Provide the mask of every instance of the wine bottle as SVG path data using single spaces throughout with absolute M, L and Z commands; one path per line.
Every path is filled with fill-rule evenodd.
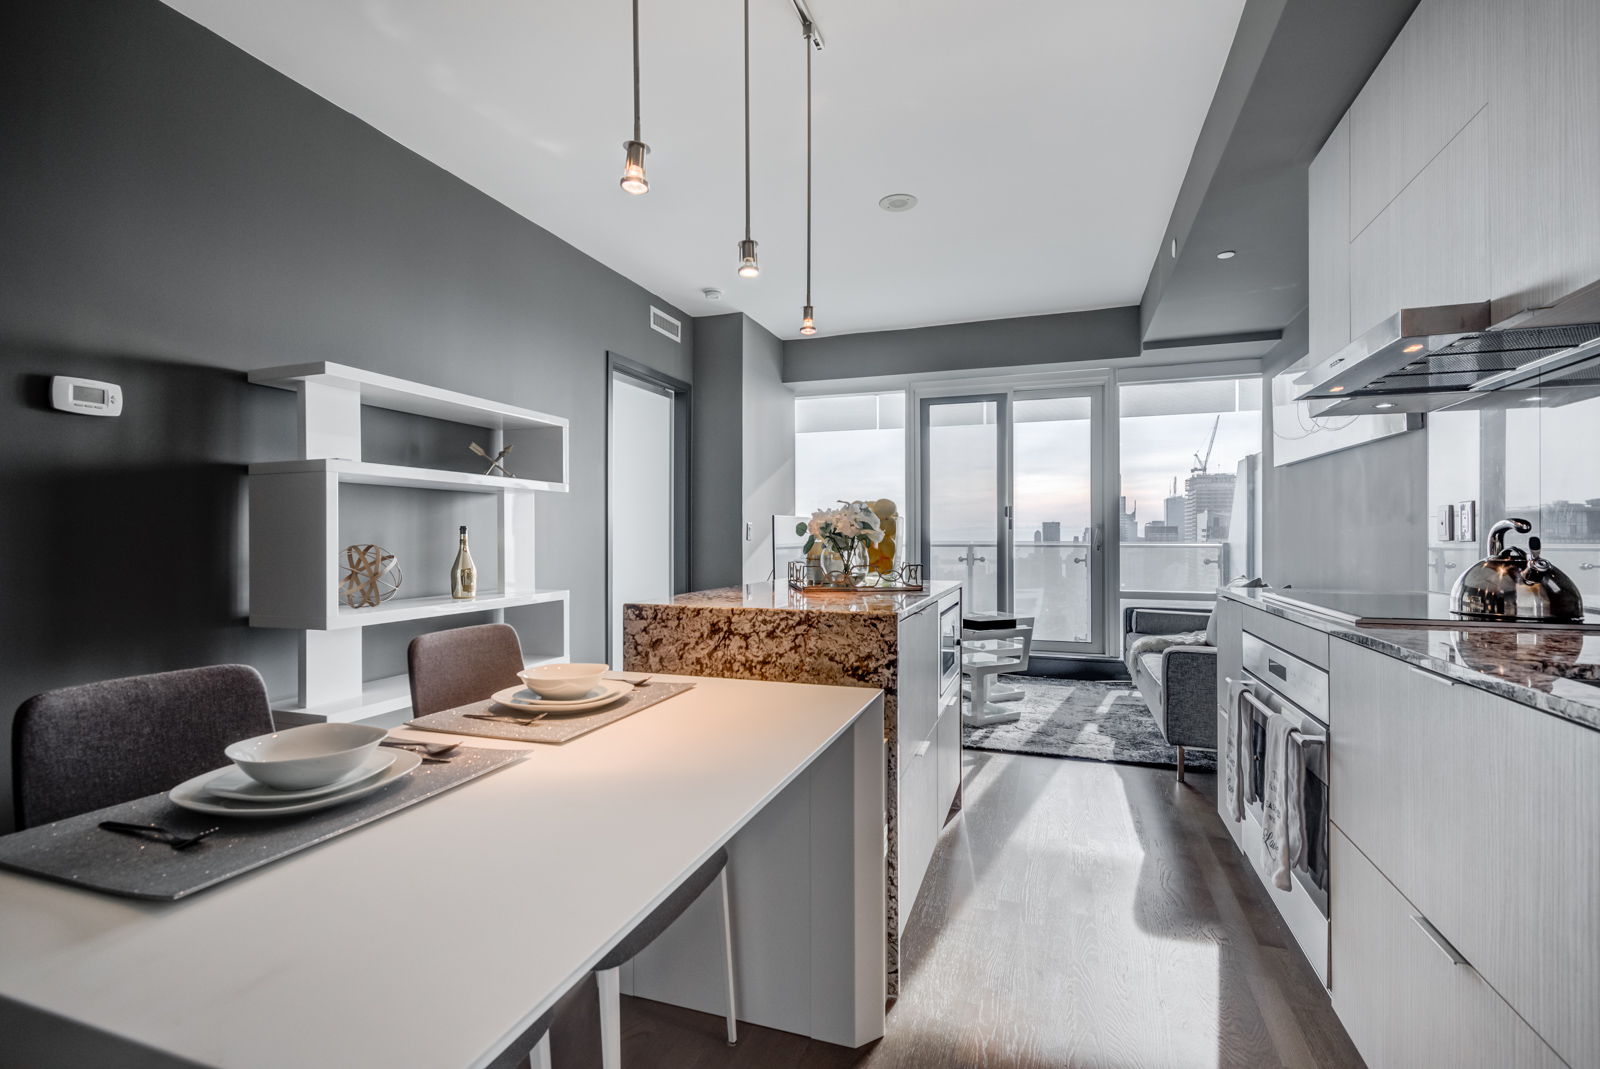
M 468 529 L 463 524 L 460 528 L 459 550 L 450 572 L 452 598 L 460 599 L 474 599 L 476 595 L 477 579 L 476 569 L 468 547 Z

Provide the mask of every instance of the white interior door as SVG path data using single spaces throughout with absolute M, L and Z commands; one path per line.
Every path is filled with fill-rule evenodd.
M 673 594 L 673 548 L 674 399 L 670 391 L 621 374 L 612 375 L 609 457 L 608 506 L 610 549 L 610 664 L 620 670 L 622 662 L 622 606 L 629 602 L 669 602 Z

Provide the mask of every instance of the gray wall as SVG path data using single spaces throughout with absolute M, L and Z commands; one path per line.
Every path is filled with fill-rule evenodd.
M 155 0 L 64 0 L 7 7 L 0 19 L 0 255 L 0 364 L 8 383 L 0 432 L 0 738 L 8 739 L 11 710 L 44 688 L 230 660 L 257 665 L 275 697 L 295 689 L 294 632 L 247 628 L 245 464 L 294 455 L 293 395 L 244 382 L 245 369 L 324 358 L 566 416 L 572 420 L 571 493 L 539 495 L 537 582 L 572 590 L 572 653 L 596 661 L 604 648 L 603 461 L 606 350 L 690 380 L 694 321 L 565 243 Z M 47 376 L 65 373 L 121 382 L 127 403 L 120 419 L 91 419 L 48 410 Z M 681 346 L 647 328 L 652 301 L 685 321 Z M 10 825 L 9 759 L 0 754 L 0 828 Z
M 785 340 L 783 344 L 783 380 L 793 382 L 929 373 L 995 367 L 1073 361 L 1102 361 L 1139 356 L 1139 307 L 1124 307 L 899 330 Z
M 696 386 L 694 390 L 691 451 L 691 588 L 701 590 L 736 585 L 741 582 L 742 539 L 743 361 L 745 317 L 741 312 L 697 319 L 693 361 Z
M 771 516 L 792 514 L 795 507 L 795 413 L 793 392 L 782 383 L 782 341 L 749 318 L 744 323 L 743 378 L 742 514 L 752 533 L 743 543 L 743 581 L 762 582 L 772 576 Z
M 692 586 L 698 590 L 765 581 L 771 571 L 770 516 L 792 512 L 794 505 L 794 396 L 781 379 L 782 342 L 741 312 L 697 319 L 692 457 Z M 751 538 L 745 538 L 745 523 L 751 524 Z

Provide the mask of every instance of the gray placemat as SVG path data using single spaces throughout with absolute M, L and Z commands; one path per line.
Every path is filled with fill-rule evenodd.
M 448 763 L 425 762 L 390 785 L 341 806 L 274 819 L 220 817 L 181 809 L 161 793 L 0 837 L 0 868 L 123 896 L 159 900 L 179 899 L 354 829 L 521 759 L 528 751 L 463 747 L 453 752 Z M 186 850 L 99 829 L 98 823 L 108 820 L 156 824 L 180 833 L 195 833 L 214 826 L 222 829 Z
M 484 713 L 526 718 L 533 714 L 488 700 L 410 720 L 405 726 L 424 730 L 525 742 L 559 744 L 572 740 L 693 688 L 696 684 L 653 682 L 636 689 L 614 704 L 589 713 L 563 716 L 550 715 L 535 723 L 525 726 L 507 722 L 475 719 L 465 714 Z

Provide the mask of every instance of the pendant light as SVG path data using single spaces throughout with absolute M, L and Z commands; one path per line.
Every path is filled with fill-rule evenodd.
M 800 334 L 809 336 L 816 332 L 811 299 L 812 237 L 812 57 L 814 28 L 809 21 L 802 19 L 806 55 L 807 136 L 806 155 L 807 167 L 806 190 L 806 293 Z
M 624 143 L 625 164 L 620 186 L 626 192 L 637 195 L 648 192 L 649 186 L 645 171 L 645 157 L 650 149 L 641 139 L 640 106 L 639 23 L 638 0 L 633 0 L 633 92 L 634 114 L 633 139 Z
M 751 238 L 750 146 L 750 113 L 749 90 L 750 53 L 749 40 L 749 0 L 744 0 L 744 100 L 745 168 L 745 210 L 746 233 L 744 238 L 739 244 L 739 261 L 738 273 L 741 277 L 752 278 L 759 276 L 759 267 L 756 250 L 758 243 Z

